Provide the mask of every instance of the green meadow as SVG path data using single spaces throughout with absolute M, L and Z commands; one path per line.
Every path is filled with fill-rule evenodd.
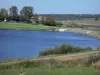
M 8 23 L 4 22 L 6 23 L 3 22 L 1 23 L 0 24 L 0 29 L 6 29 L 19 30 L 49 30 L 50 28 L 46 26 L 38 25 L 27 24 L 21 23 Z
M 43 68 L 31 68 L 17 69 L 12 69 L 4 70 L 0 70 L 0 75 L 20 75 L 20 72 L 23 72 L 24 74 L 25 75 L 100 75 L 100 71 L 95 69 L 96 68 L 90 67 L 77 67 L 69 68 L 65 67 L 63 68 L 59 68 L 51 69 L 45 68 L 41 67 Z

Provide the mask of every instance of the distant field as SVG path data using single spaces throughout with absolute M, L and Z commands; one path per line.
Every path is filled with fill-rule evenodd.
M 61 22 L 65 25 L 62 26 L 67 26 L 72 24 L 70 23 L 73 23 L 81 25 L 84 24 L 82 25 L 86 25 L 90 26 L 88 25 L 96 26 L 100 26 L 100 20 L 97 21 L 93 20 L 73 20 L 69 21 L 63 21 Z M 96 27 L 88 27 L 89 30 L 98 31 L 100 31 L 100 28 Z
M 89 30 L 95 31 L 99 31 L 100 33 L 100 28 L 89 27 Z
M 1 22 L 0 25 L 0 29 L 9 29 L 22 30 L 49 30 L 50 28 L 46 26 L 38 25 L 27 24 L 19 23 L 7 23 Z
M 78 24 L 89 25 L 100 25 L 100 20 L 97 21 L 93 20 L 70 20 L 68 21 L 62 21 L 64 25 L 65 24 L 74 23 Z
M 100 25 L 100 20 L 97 21 L 93 20 L 73 20 L 72 22 L 79 24 L 88 25 Z

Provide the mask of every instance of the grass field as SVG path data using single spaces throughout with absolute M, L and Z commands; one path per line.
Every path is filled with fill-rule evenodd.
M 100 28 L 91 27 L 87 28 L 93 31 L 99 31 L 100 33 Z
M 100 71 L 95 69 L 96 68 L 90 67 L 78 67 L 66 68 L 68 67 L 60 68 L 50 69 L 41 67 L 39 68 L 25 68 L 23 69 L 24 75 L 100 75 Z M 0 75 L 18 75 L 21 73 L 19 72 L 23 70 L 20 69 L 10 69 L 6 70 L 0 70 Z
M 7 23 L 1 22 L 0 25 L 0 29 L 9 29 L 22 30 L 49 30 L 50 28 L 51 27 L 39 25 L 26 24 L 20 23 Z
M 79 24 L 88 25 L 100 25 L 100 20 L 96 21 L 97 20 L 72 20 L 71 22 Z
M 72 22 L 73 23 L 77 24 L 81 24 L 85 25 L 83 24 L 90 25 L 100 25 L 100 21 L 90 20 L 78 20 L 80 21 L 76 20 L 71 20 L 73 21 L 62 21 L 63 24 L 65 24 L 61 27 L 47 26 L 40 25 L 36 25 L 21 23 L 14 23 L 4 22 L 0 22 L 0 29 L 6 29 L 19 30 L 51 30 L 55 29 L 64 28 L 67 26 L 70 26 Z M 93 28 L 95 29 L 91 28 L 91 30 L 99 31 L 100 29 L 100 28 Z
M 88 25 L 100 25 L 100 20 L 95 21 L 97 20 L 70 20 L 68 21 L 62 21 L 64 24 L 72 22 L 73 23 L 81 24 Z
M 97 26 L 95 25 L 100 26 L 100 20 L 97 21 L 93 20 L 72 20 L 70 21 L 62 21 L 64 25 L 63 24 L 64 27 L 72 25 L 70 24 L 72 23 L 82 25 L 82 24 L 85 25 L 90 25 Z M 88 30 L 100 32 L 100 28 L 94 27 L 88 27 Z

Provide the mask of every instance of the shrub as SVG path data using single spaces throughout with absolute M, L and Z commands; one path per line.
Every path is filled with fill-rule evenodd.
M 89 50 L 91 49 L 87 47 L 87 48 L 74 47 L 73 45 L 69 45 L 68 43 L 68 45 L 64 44 L 59 47 L 51 48 L 44 51 L 42 51 L 38 54 L 41 56 L 43 56 L 55 54 L 63 54 L 72 53 L 84 51 L 88 49 Z
M 56 26 L 56 21 L 52 18 L 48 18 L 50 17 L 43 19 L 45 18 L 43 18 L 41 23 L 44 25 L 52 26 Z
M 98 17 L 95 17 L 95 20 L 98 20 Z
M 56 26 L 60 27 L 64 24 L 62 22 L 56 22 Z

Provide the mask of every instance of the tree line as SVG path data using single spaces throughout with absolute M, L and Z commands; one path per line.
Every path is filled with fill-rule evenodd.
M 10 21 L 22 22 L 36 24 L 40 24 L 52 26 L 60 25 L 59 26 L 63 24 L 55 21 L 57 20 L 53 19 L 55 18 L 49 17 L 43 17 L 45 16 L 38 17 L 41 16 L 35 13 L 34 12 L 34 8 L 31 6 L 25 6 L 19 11 L 17 7 L 18 6 L 12 6 L 8 9 L 10 10 L 8 12 L 5 8 L 1 8 L 0 11 L 0 21 L 6 21 L 7 19 L 8 23 Z
M 18 10 L 17 6 L 12 6 L 8 9 L 10 10 L 4 9 L 6 8 L 1 8 L 0 11 L 0 21 L 6 21 L 7 19 L 8 23 L 10 21 L 23 22 L 27 23 L 40 24 L 52 26 L 57 26 L 55 25 L 60 26 L 62 25 L 62 23 L 58 22 L 55 21 L 58 20 L 81 20 L 85 18 L 95 18 L 93 19 L 98 20 L 99 17 L 100 19 L 100 14 L 38 14 L 34 13 L 34 8 L 31 6 L 25 6 L 20 10 Z M 40 18 L 39 20 L 39 16 L 41 16 Z
M 9 21 L 20 21 L 25 22 L 23 21 L 30 22 L 30 20 L 29 19 L 33 16 L 34 12 L 34 8 L 30 6 L 25 6 L 19 11 L 17 7 L 18 6 L 12 6 L 8 9 L 10 10 L 8 12 L 5 8 L 1 8 L 0 11 L 0 19 L 1 21 L 5 19 L 7 19 Z M 19 12 L 20 12 L 20 13 L 19 14 Z
M 89 19 L 93 18 L 91 19 L 98 20 L 100 18 L 100 14 L 39 14 L 40 16 L 51 17 L 55 19 L 60 21 L 67 20 L 82 20 L 88 18 Z

